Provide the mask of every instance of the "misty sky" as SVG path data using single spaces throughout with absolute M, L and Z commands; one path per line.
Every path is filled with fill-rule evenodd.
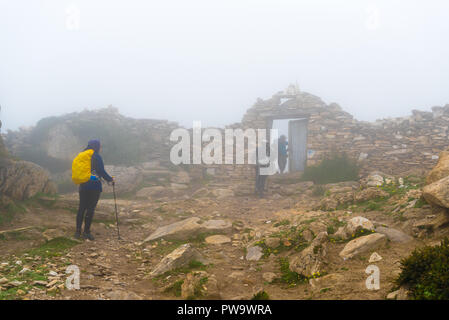
M 140 118 L 170 119 L 190 128 L 194 120 L 202 121 L 203 125 L 222 126 L 240 121 L 246 110 L 260 97 L 264 99 L 298 81 L 301 89 L 319 96 L 327 103 L 336 102 L 360 120 L 374 120 L 379 118 L 409 115 L 412 109 L 430 110 L 432 106 L 449 104 L 449 1 L 445 0 L 396 0 L 374 1 L 352 0 L 274 0 L 270 1 L 222 0 L 166 0 L 152 1 L 72 0 L 0 0 L 0 96 L 2 131 L 34 124 L 43 117 L 114 105 L 125 115 Z

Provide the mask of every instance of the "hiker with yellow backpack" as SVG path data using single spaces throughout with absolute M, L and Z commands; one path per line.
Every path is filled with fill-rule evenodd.
M 76 219 L 76 231 L 74 237 L 79 239 L 81 236 L 82 223 L 84 219 L 84 230 L 82 236 L 85 239 L 93 241 L 94 239 L 91 233 L 90 229 L 95 210 L 102 191 L 102 178 L 108 182 L 114 184 L 114 179 L 105 170 L 103 160 L 99 153 L 101 150 L 101 145 L 99 140 L 90 140 L 88 144 L 87 148 L 76 157 L 72 164 L 72 179 L 75 184 L 79 185 L 79 195 L 80 199 L 79 204 L 79 208 Z

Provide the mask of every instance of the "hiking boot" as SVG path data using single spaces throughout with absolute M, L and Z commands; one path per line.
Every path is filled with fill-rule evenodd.
M 74 235 L 75 240 L 76 239 L 80 239 L 81 235 L 81 232 L 77 230 Z
M 94 241 L 95 239 L 91 233 L 90 232 L 88 233 L 83 233 L 83 238 L 91 241 Z

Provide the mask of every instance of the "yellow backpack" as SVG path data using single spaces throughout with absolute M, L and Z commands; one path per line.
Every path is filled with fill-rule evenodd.
M 94 150 L 90 149 L 80 153 L 73 161 L 72 166 L 72 181 L 77 185 L 88 182 L 91 177 L 91 161 L 94 151 Z

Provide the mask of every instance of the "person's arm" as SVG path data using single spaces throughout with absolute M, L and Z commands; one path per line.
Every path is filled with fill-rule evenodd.
M 97 174 L 108 182 L 114 181 L 113 180 L 113 179 L 105 170 L 103 161 L 100 155 L 97 155 L 96 158 L 96 172 Z

